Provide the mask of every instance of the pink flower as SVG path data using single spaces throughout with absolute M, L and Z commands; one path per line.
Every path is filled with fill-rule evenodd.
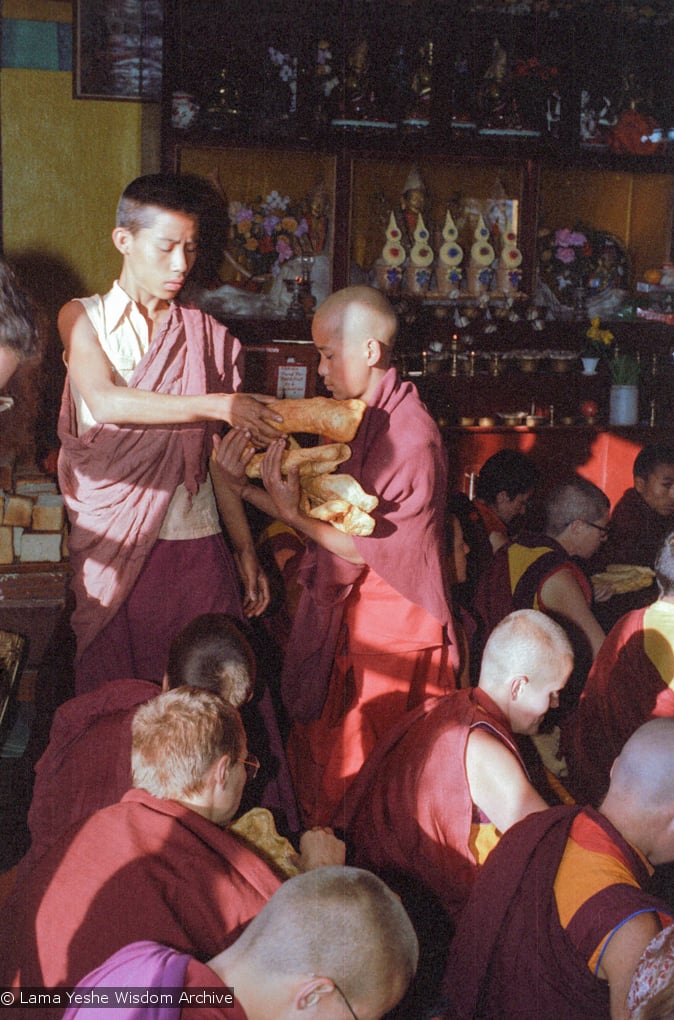
M 564 248 L 569 247 L 581 247 L 587 242 L 587 238 L 580 232 L 570 230 L 569 228 L 564 228 L 555 232 L 555 244 L 559 247 Z
M 573 248 L 569 247 L 558 247 L 555 253 L 556 258 L 561 262 L 568 265 L 576 260 L 576 254 Z

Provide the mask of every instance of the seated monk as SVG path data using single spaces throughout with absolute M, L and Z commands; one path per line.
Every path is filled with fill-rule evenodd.
M 460 918 L 450 952 L 445 988 L 449 1001 L 446 1020 L 471 1020 L 475 1017 L 527 1020 L 627 1020 L 627 999 L 633 974 L 642 953 L 657 933 L 672 921 L 670 908 L 644 890 L 655 866 L 674 860 L 674 719 L 655 719 L 643 725 L 632 735 L 615 762 L 607 795 L 598 810 L 590 807 L 562 806 L 529 816 L 507 831 L 476 879 L 471 896 Z
M 407 715 L 374 749 L 334 818 L 335 826 L 344 830 L 355 864 L 378 872 L 395 887 L 396 876 L 410 878 L 433 893 L 451 917 L 456 916 L 466 900 L 476 872 L 496 844 L 501 834 L 523 816 L 548 807 L 529 781 L 516 746 L 515 734 L 534 734 L 550 708 L 555 706 L 572 668 L 572 651 L 561 628 L 538 611 L 521 611 L 510 615 L 495 629 L 485 649 L 478 687 L 453 692 L 440 699 L 429 700 Z
M 216 694 L 186 686 L 157 696 L 136 710 L 132 725 L 132 788 L 117 804 L 104 808 L 63 835 L 17 883 L 0 916 L 0 939 L 4 947 L 0 967 L 0 987 L 69 987 L 123 946 L 140 939 L 155 940 L 202 959 L 210 958 L 229 945 L 278 888 L 279 878 L 262 859 L 226 827 L 237 811 L 247 777 L 255 773 L 259 763 L 248 753 L 246 736 L 238 712 Z M 299 865 L 302 870 L 320 864 L 343 863 L 343 845 L 324 829 L 302 835 Z M 45 1017 L 62 1014 L 46 1009 Z
M 571 701 L 576 700 L 590 665 L 602 645 L 605 635 L 592 610 L 593 593 L 590 583 L 574 559 L 588 560 L 606 538 L 610 504 L 604 493 L 591 482 L 578 475 L 556 486 L 546 500 L 544 534 L 523 534 L 497 552 L 479 580 L 475 606 L 482 630 L 482 639 L 486 640 L 494 626 L 506 615 L 516 609 L 531 608 L 542 611 L 556 619 L 566 630 L 574 648 L 575 672 L 569 693 Z
M 561 628 L 539 612 L 521 611 L 511 615 L 495 629 L 485 649 L 478 687 L 466 688 L 425 703 L 405 717 L 375 748 L 346 797 L 333 823 L 344 830 L 354 864 L 374 870 L 401 895 L 416 927 L 421 945 L 420 969 L 400 1016 L 419 1016 L 432 1003 L 442 972 L 454 920 L 467 898 L 476 873 L 505 830 L 524 815 L 547 808 L 546 802 L 532 785 L 517 747 L 516 734 L 535 734 L 548 709 L 555 706 L 572 668 L 571 648 Z
M 627 740 L 640 725 L 654 717 L 674 717 L 674 531 L 665 540 L 655 561 L 656 575 L 660 598 L 651 605 L 625 614 L 612 628 L 593 665 L 576 709 L 562 724 L 563 749 L 569 772 L 567 785 L 578 801 L 596 806 L 603 798 L 608 788 L 611 767 Z
M 36 765 L 32 800 L 28 815 L 31 845 L 19 868 L 24 872 L 73 825 L 83 821 L 99 809 L 115 803 L 131 788 L 131 727 L 137 708 L 159 694 L 161 689 L 153 682 L 130 679 L 111 681 L 64 703 L 55 713 L 47 748 Z M 170 690 L 185 684 L 212 691 L 246 714 L 245 721 L 249 732 L 263 706 L 248 706 L 255 686 L 256 672 L 255 656 L 238 620 L 216 612 L 197 617 L 176 636 L 171 644 L 163 689 Z M 279 735 L 273 750 L 285 768 L 287 794 L 285 800 L 294 808 L 291 784 Z M 265 791 L 259 783 L 258 802 L 266 806 Z M 281 766 L 276 783 L 280 784 L 284 774 Z
M 415 971 L 418 954 L 417 940 L 410 922 L 397 897 L 373 874 L 353 868 L 323 868 L 290 879 L 279 889 L 233 945 L 205 963 L 154 942 L 138 942 L 120 950 L 81 982 L 82 989 L 146 987 L 171 993 L 176 1001 L 204 989 L 224 996 L 228 991 L 235 996 L 234 1003 L 221 1011 L 196 1004 L 153 1010 L 155 1020 L 203 1020 L 207 1017 L 225 1017 L 229 1020 L 264 1020 L 290 1016 L 318 1005 L 318 1016 L 382 1018 L 399 1001 Z M 68 1009 L 63 1020 L 91 1020 L 102 1015 L 95 1007 L 81 1006 Z M 138 1016 L 137 1007 L 115 1010 L 116 1020 L 133 1020 Z
M 484 523 L 493 553 L 505 545 L 509 537 L 509 526 L 525 512 L 527 504 L 538 479 L 538 470 L 531 460 L 524 454 L 516 450 L 502 449 L 487 459 L 480 469 L 477 481 L 474 503 Z
M 635 459 L 633 467 L 633 487 L 629 488 L 617 502 L 611 515 L 608 539 L 592 563 L 592 571 L 602 571 L 607 564 L 628 564 L 654 567 L 655 559 L 664 539 L 674 528 L 674 447 L 652 444 L 643 447 Z M 615 594 L 599 607 L 598 614 L 605 629 L 609 630 L 614 623 L 627 612 L 651 604 L 657 597 L 657 589 L 654 582 L 650 587 L 635 591 Z

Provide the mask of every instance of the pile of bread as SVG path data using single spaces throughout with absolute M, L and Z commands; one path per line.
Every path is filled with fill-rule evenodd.
M 648 566 L 621 564 L 611 564 L 606 567 L 606 570 L 600 573 L 593 574 L 591 579 L 595 587 L 610 585 L 614 594 L 622 594 L 641 590 L 650 587 L 655 577 L 655 571 Z
M 378 504 L 378 497 L 365 492 L 352 475 L 336 473 L 337 467 L 351 456 L 348 444 L 355 436 L 367 405 L 359 399 L 343 400 L 321 397 L 310 398 L 278 400 L 269 404 L 269 409 L 279 414 L 283 420 L 275 425 L 279 430 L 289 434 L 289 445 L 283 456 L 281 469 L 285 474 L 292 466 L 298 466 L 303 509 L 308 515 L 327 522 L 342 532 L 360 536 L 369 536 L 374 529 L 375 521 L 371 514 Z M 293 437 L 293 433 L 312 434 L 319 435 L 332 441 L 322 445 L 303 447 Z M 245 470 L 249 478 L 260 478 L 263 453 L 253 455 Z
M 3 458 L 0 462 L 0 564 L 9 565 L 15 562 L 59 562 L 67 557 L 67 538 L 64 502 L 53 479 L 33 467 L 20 468 L 15 466 L 12 458 Z

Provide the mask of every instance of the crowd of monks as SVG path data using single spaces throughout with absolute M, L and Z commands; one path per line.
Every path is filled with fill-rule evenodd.
M 311 327 L 323 386 L 337 400 L 361 399 L 367 407 L 342 469 L 378 498 L 372 534 L 352 534 L 305 512 L 297 469 L 283 470 L 284 443 L 267 399 L 237 394 L 239 343 L 201 311 L 173 303 L 195 258 L 197 215 L 174 179 L 136 181 L 123 197 L 113 238 L 123 258 L 123 273 L 109 295 L 70 302 L 59 319 L 69 370 L 61 418 L 60 478 L 71 523 L 75 593 L 76 695 L 57 710 L 36 774 L 29 820 L 32 842 L 0 913 L 0 987 L 14 990 L 154 986 L 233 991 L 231 1010 L 189 1005 L 157 1016 L 268 1020 L 310 1010 L 318 1018 L 377 1017 L 623 1020 L 671 1015 L 654 1011 L 671 991 L 674 904 L 668 867 L 674 860 L 674 448 L 645 447 L 634 460 L 634 484 L 613 509 L 602 490 L 576 473 L 543 480 L 527 456 L 502 450 L 480 468 L 475 499 L 447 492 L 449 450 L 411 381 L 398 376 L 393 356 L 397 317 L 380 291 L 360 286 L 337 291 L 318 308 Z M 238 832 L 235 820 L 261 807 L 268 810 L 283 859 Z M 613 563 L 650 567 L 649 585 L 619 593 L 603 569 Z M 73 1003 L 57 996 L 39 1004 L 44 1017 L 99 1016 L 85 1001 Z M 256 447 L 265 449 L 259 482 L 245 473 Z M 216 353 L 211 376 L 198 337 L 205 335 Z M 229 529 L 229 550 L 219 530 L 217 512 Z M 216 420 L 232 426 L 214 439 Z M 129 357 L 127 376 L 113 366 Z

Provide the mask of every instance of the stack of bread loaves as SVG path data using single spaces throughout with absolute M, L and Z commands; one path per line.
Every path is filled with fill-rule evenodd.
M 58 493 L 56 484 L 52 479 L 35 468 L 15 469 L 12 459 L 5 459 L 0 462 L 0 564 L 7 565 L 17 562 L 59 562 L 67 556 L 65 512 L 63 497 Z
M 343 400 L 321 397 L 312 398 L 279 400 L 268 405 L 269 409 L 279 414 L 283 421 L 274 424 L 279 430 L 290 434 L 290 441 L 282 462 L 282 471 L 287 472 L 292 466 L 298 466 L 304 509 L 309 515 L 328 522 L 343 532 L 363 536 L 371 535 L 375 522 L 371 514 L 378 504 L 378 497 L 366 493 L 351 475 L 335 473 L 338 466 L 350 457 L 351 451 L 348 442 L 354 438 L 361 422 L 367 405 L 359 399 Z M 319 435 L 333 442 L 311 447 L 301 447 L 293 437 L 292 433 Z M 246 469 L 247 476 L 259 479 L 263 453 L 253 455 Z

